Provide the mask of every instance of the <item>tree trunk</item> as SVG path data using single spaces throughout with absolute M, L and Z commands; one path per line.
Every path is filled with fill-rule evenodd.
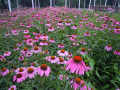
M 34 0 L 32 0 L 32 7 L 34 10 Z
M 96 1 L 96 0 L 94 0 L 94 7 L 95 9 Z
M 40 1 L 38 0 L 38 6 L 40 9 Z
M 69 0 L 69 9 L 71 5 L 71 1 Z
M 50 7 L 52 7 L 52 0 L 50 0 Z
M 80 8 L 81 0 L 79 0 L 79 5 L 78 6 L 80 11 Z
M 20 1 L 16 0 L 17 8 L 19 8 L 19 2 Z
M 37 8 L 37 1 L 35 0 L 35 8 Z
M 107 0 L 105 2 L 105 8 L 107 4 Z
M 54 8 L 56 4 L 56 0 L 53 0 L 54 4 Z
M 10 0 L 8 0 L 8 5 L 10 13 L 11 13 L 12 9 L 11 8 L 11 4 Z
M 91 0 L 90 0 L 89 5 L 89 10 L 91 7 Z
M 67 0 L 65 0 L 65 8 L 67 8 Z
M 84 9 L 86 6 L 86 2 L 85 1 L 87 0 L 84 0 Z
M 101 0 L 100 1 L 100 8 L 101 6 Z

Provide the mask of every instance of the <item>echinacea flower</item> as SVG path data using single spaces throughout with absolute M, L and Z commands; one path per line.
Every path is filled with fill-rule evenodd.
M 55 43 L 55 41 L 52 37 L 49 41 L 51 43 Z
M 36 67 L 32 66 L 31 66 L 27 68 L 27 77 L 31 78 L 30 79 L 34 78 L 37 72 L 36 69 Z
M 3 55 L 0 55 L 0 61 L 3 61 L 5 58 Z
M 48 40 L 48 35 L 45 34 L 40 36 L 40 40 Z
M 19 56 L 18 59 L 19 61 L 23 61 L 24 60 L 24 56 Z
M 71 86 L 75 89 L 73 90 L 78 90 L 76 89 L 80 88 L 80 90 L 92 90 L 94 89 L 87 87 L 89 86 L 86 86 L 85 82 L 79 78 L 75 78 L 72 82 L 71 80 L 72 85 Z
M 5 34 L 6 37 L 10 36 L 10 34 L 11 33 L 7 32 Z
M 19 83 L 23 82 L 27 77 L 26 78 L 26 73 L 23 73 L 19 72 L 14 76 L 13 77 L 13 81 Z
M 50 44 L 46 41 L 41 41 L 39 45 L 42 46 L 48 46 Z
M 45 75 L 46 76 L 48 77 L 51 71 L 50 67 L 45 64 L 43 64 L 37 68 L 37 71 L 38 73 L 41 77 Z
M 83 55 L 87 54 L 86 48 L 81 48 L 80 54 Z
M 18 72 L 22 73 L 26 73 L 26 68 L 25 67 L 22 67 L 18 68 L 14 71 L 17 73 L 20 73 Z
M 54 27 L 49 27 L 48 30 L 48 32 L 53 32 L 55 30 Z
M 18 35 L 20 33 L 16 30 L 11 30 L 12 35 Z
M 33 46 L 34 42 L 34 40 L 32 39 L 27 39 L 26 42 L 27 45 L 32 46 Z
M 80 56 L 74 56 L 74 58 L 71 58 L 71 59 L 67 61 L 66 66 L 66 70 L 70 70 L 71 73 L 75 73 L 80 75 L 84 75 L 84 73 L 91 69 L 91 68 L 85 65 L 85 62 L 84 62 L 82 57 Z
M 16 46 L 21 47 L 22 46 L 22 42 L 20 42 L 16 44 Z
M 29 32 L 29 30 L 24 30 L 23 32 L 24 34 L 28 34 Z
M 33 54 L 33 52 L 29 51 L 28 51 L 25 56 L 27 57 L 31 57 Z
M 58 51 L 57 50 L 57 54 L 60 56 L 64 56 L 62 57 L 67 56 L 68 56 L 68 52 L 63 49 Z
M 27 39 L 31 37 L 29 34 L 25 34 L 24 37 L 25 38 Z
M 10 86 L 11 87 L 7 90 L 16 90 L 16 86 L 14 85 Z
M 71 21 L 66 21 L 65 24 L 66 26 L 70 26 L 71 25 Z
M 88 31 L 84 33 L 84 36 L 91 36 L 91 35 Z
M 110 45 L 106 45 L 105 48 L 105 50 L 109 52 L 110 51 L 112 50 L 112 46 Z
M 120 34 L 120 29 L 114 29 L 114 33 L 116 34 Z
M 10 56 L 11 54 L 11 52 L 10 51 L 6 51 L 4 54 L 4 56 Z
M 46 60 L 52 63 L 57 63 L 59 60 L 60 59 L 56 56 L 48 56 L 47 55 Z
M 77 28 L 76 24 L 75 26 L 74 24 L 71 28 L 71 29 L 76 30 Z
M 76 37 L 70 37 L 69 39 L 72 41 L 76 41 Z
M 66 64 L 67 60 L 66 62 L 63 57 L 59 57 L 59 62 L 58 60 L 57 64 Z
M 4 67 L 0 70 L 0 74 L 3 76 L 6 76 L 9 72 L 10 71 L 6 68 Z
M 27 47 L 24 47 L 23 50 L 19 51 L 21 52 L 21 55 L 25 56 L 28 51 L 29 51 Z
M 34 46 L 32 50 L 30 50 L 34 53 L 40 53 L 42 51 L 41 47 L 38 46 Z
M 114 53 L 115 55 L 119 55 L 120 57 L 120 50 L 115 50 Z
M 58 44 L 58 48 L 64 48 L 64 44 Z

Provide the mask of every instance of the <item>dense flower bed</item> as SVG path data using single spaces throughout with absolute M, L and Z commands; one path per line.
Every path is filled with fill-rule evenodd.
M 0 90 L 59 90 L 114 90 L 120 87 L 120 28 L 120 21 L 116 18 L 114 14 L 112 15 L 106 13 L 98 12 L 80 11 L 76 9 L 60 8 L 45 8 L 37 11 L 29 11 L 33 14 L 18 15 L 15 13 L 11 17 L 14 22 L 8 22 L 9 26 L 7 26 L 1 29 L 0 38 Z

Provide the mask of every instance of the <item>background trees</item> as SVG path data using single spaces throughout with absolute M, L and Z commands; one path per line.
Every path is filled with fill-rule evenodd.
M 66 1 L 66 3 L 67 7 L 72 8 L 78 8 L 79 6 L 79 1 L 80 1 L 80 7 L 83 8 L 88 8 L 89 6 L 89 4 L 90 0 L 57 0 L 52 0 L 52 6 L 65 6 L 65 1 Z M 23 7 L 32 7 L 32 0 L 9 0 L 11 1 L 11 5 L 12 9 L 16 8 L 20 7 L 18 8 Z M 34 0 L 34 6 L 37 7 L 45 7 L 50 6 L 50 0 Z M 116 7 L 118 7 L 119 6 L 120 8 L 120 0 L 108 0 L 107 1 L 106 5 L 110 5 Z M 0 9 L 8 9 L 8 0 L 0 0 Z M 105 1 L 107 0 L 96 0 L 95 1 L 96 1 L 95 4 L 96 5 L 105 5 Z M 91 5 L 94 5 L 94 0 L 91 1 Z

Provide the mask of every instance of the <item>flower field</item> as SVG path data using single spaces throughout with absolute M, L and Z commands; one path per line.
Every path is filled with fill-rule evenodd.
M 28 9 L 19 11 L 15 11 L 8 17 L 0 17 L 0 90 L 119 90 L 120 86 L 120 18 L 119 13 L 93 12 L 95 11 L 82 11 L 74 9 L 59 7 L 54 8 L 45 8 L 37 10 Z

